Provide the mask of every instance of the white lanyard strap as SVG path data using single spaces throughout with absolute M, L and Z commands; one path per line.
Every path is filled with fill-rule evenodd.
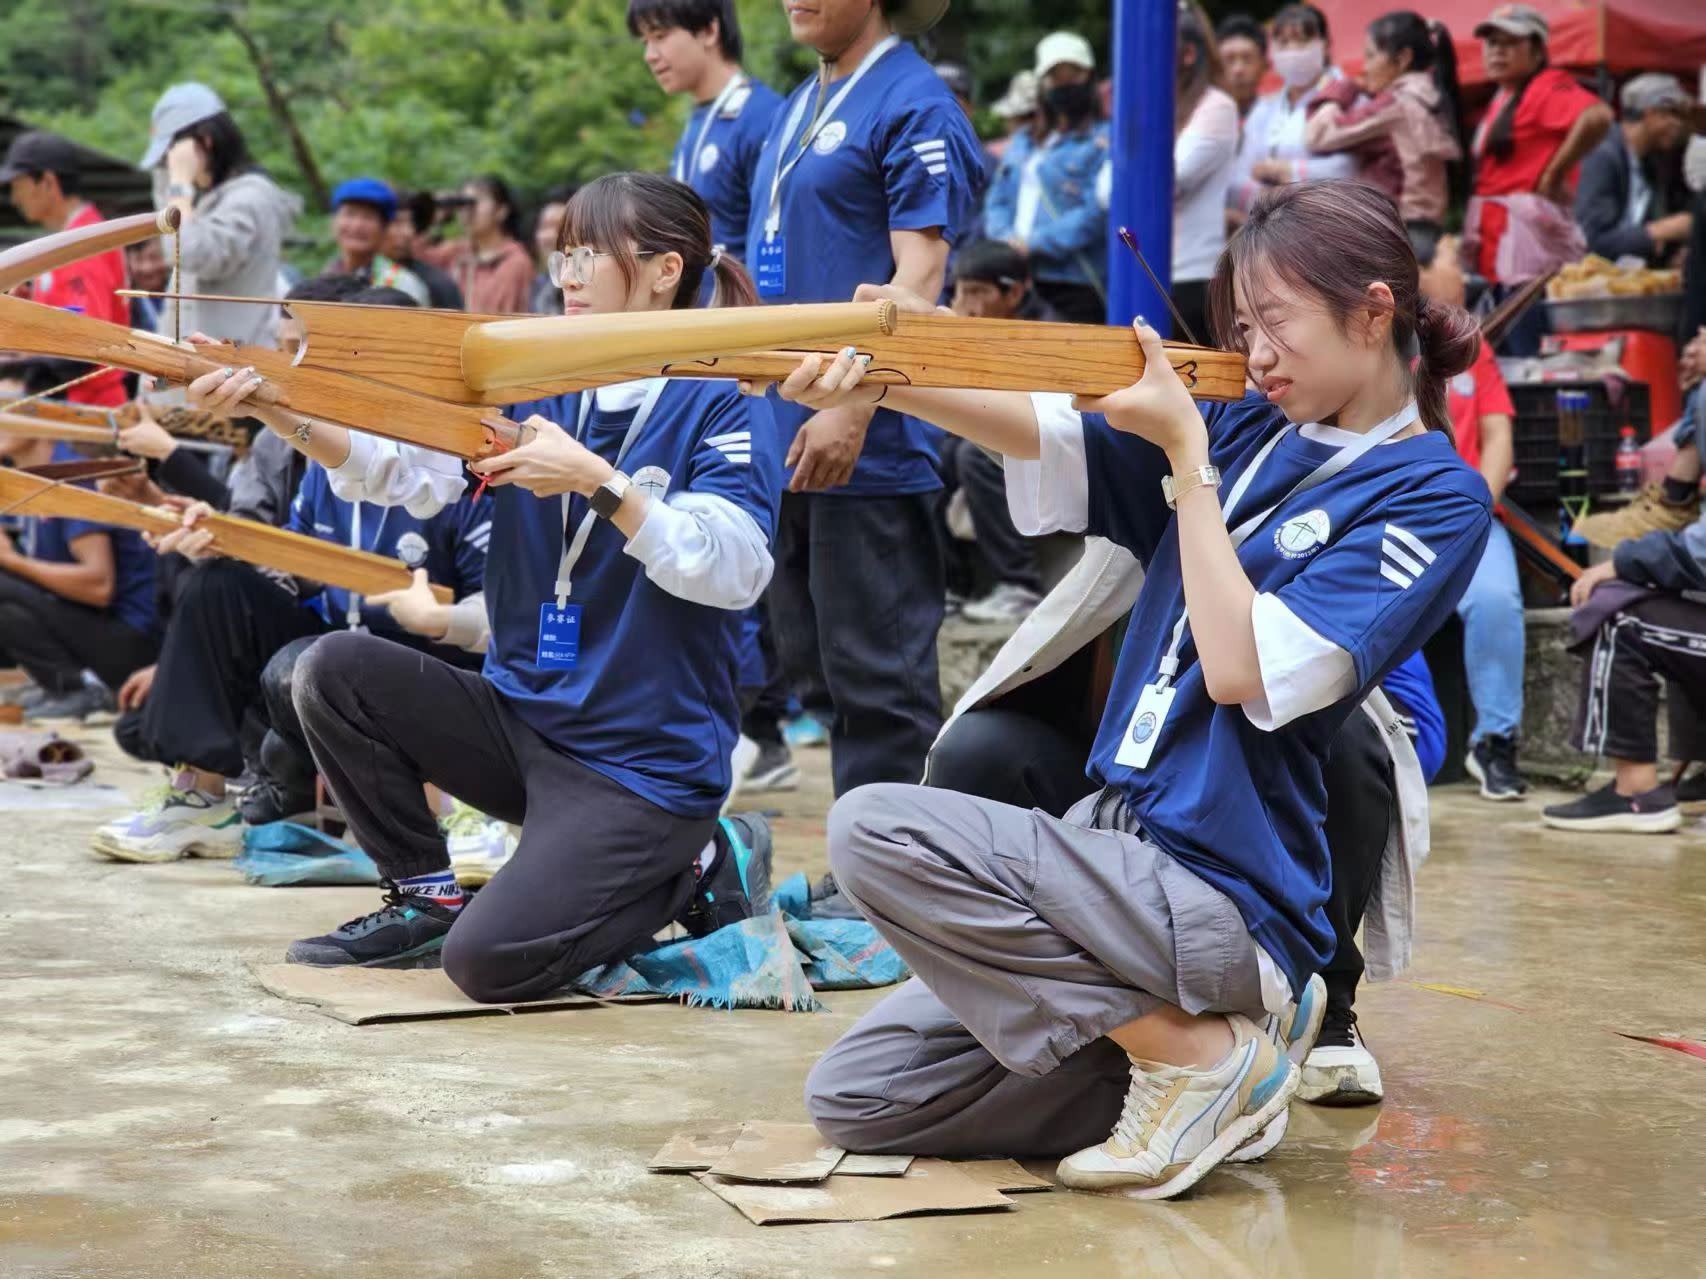
M 891 34 L 869 51 L 833 99 L 817 113 L 807 127 L 791 157 L 787 154 L 805 113 L 808 86 L 803 86 L 797 95 L 779 140 L 775 171 L 772 178 L 765 228 L 767 239 L 774 239 L 781 226 L 780 192 L 783 182 L 803 158 L 812 141 L 825 123 L 832 118 L 861 79 L 883 56 L 900 42 L 900 36 Z M 824 71 L 820 69 L 816 96 L 820 99 L 825 86 Z
M 364 597 L 353 590 L 348 593 L 346 603 L 346 625 L 351 631 L 361 627 L 361 611 Z M 351 502 L 351 548 L 359 551 L 365 549 L 362 544 L 361 521 L 361 501 Z M 390 507 L 381 507 L 380 521 L 375 533 L 375 548 L 379 545 Z
M 746 83 L 745 74 L 736 72 L 708 107 L 704 119 L 690 148 L 684 157 L 678 152 L 675 162 L 673 175 L 677 181 L 689 182 L 691 175 L 697 172 L 699 158 L 712 125 L 737 90 Z
M 1286 502 L 1336 476 L 1373 448 L 1392 438 L 1415 421 L 1419 411 L 1415 401 L 1410 401 L 1396 413 L 1338 450 L 1268 507 L 1235 526 L 1231 524 L 1232 515 L 1248 491 L 1256 475 L 1281 441 L 1293 429 L 1289 423 L 1273 435 L 1241 475 L 1222 508 L 1229 530 L 1229 539 L 1235 551 Z M 1177 674 L 1189 610 L 1182 610 L 1172 632 L 1170 645 L 1158 665 L 1157 686 L 1166 687 Z
M 582 554 L 598 516 L 590 508 L 574 531 L 561 559 L 554 588 L 559 610 L 566 606 L 572 587 L 572 571 Z M 667 379 L 657 378 L 652 381 L 636 411 L 612 465 L 619 469 L 667 384 Z M 596 390 L 582 392 L 576 434 L 577 441 L 584 442 L 586 423 L 595 400 Z M 572 493 L 565 493 L 561 498 L 565 536 L 569 535 Z

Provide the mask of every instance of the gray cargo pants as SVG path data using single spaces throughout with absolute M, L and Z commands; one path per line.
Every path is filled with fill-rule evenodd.
M 918 975 L 862 1018 L 812 1069 L 805 1088 L 808 1111 L 822 1134 L 850 1150 L 944 1156 L 1057 1157 L 1105 1139 L 1118 1118 L 1129 1079 L 1129 1060 L 1105 1033 L 1168 1002 L 1190 1012 L 1233 1011 L 1264 1017 L 1257 950 L 1234 903 L 1160 849 L 1117 827 L 1130 825 L 1115 794 L 1089 795 L 1062 819 L 980 798 L 921 786 L 882 784 L 858 788 L 836 803 L 829 820 L 830 860 L 837 882 Z

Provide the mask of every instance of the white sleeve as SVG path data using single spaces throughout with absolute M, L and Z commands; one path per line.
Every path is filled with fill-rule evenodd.
M 466 489 L 467 482 L 461 461 L 453 456 L 351 430 L 349 434 L 350 453 L 342 465 L 327 472 L 334 495 L 346 501 L 364 501 L 384 506 L 401 506 L 416 518 L 427 519 L 458 499 Z
M 1037 392 L 1031 396 L 1039 430 L 1040 454 L 1037 460 L 1004 459 L 1005 482 L 1009 508 L 1018 532 L 1029 537 L 1057 531 L 1081 532 L 1087 527 L 1089 516 L 1089 488 L 1082 416 L 1072 408 L 1069 394 Z
M 483 653 L 487 651 L 490 637 L 489 620 L 483 591 L 465 597 L 451 605 L 448 627 L 441 641 L 472 653 Z
M 1264 695 L 1242 704 L 1247 719 L 1262 731 L 1273 731 L 1301 717 L 1336 703 L 1357 689 L 1355 667 L 1351 655 L 1306 624 L 1274 594 L 1257 593 L 1252 606 L 1252 619 Z
M 750 514 L 726 498 L 710 493 L 685 491 L 661 501 L 654 500 L 640 529 L 625 545 L 625 552 L 642 563 L 653 583 L 679 598 L 711 607 L 740 610 L 757 603 L 771 577 L 773 562 L 766 537 Z

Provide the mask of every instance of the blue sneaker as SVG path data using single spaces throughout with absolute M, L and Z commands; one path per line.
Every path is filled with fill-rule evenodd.
M 384 966 L 402 964 L 440 951 L 457 913 L 422 894 L 403 894 L 391 881 L 382 881 L 387 891 L 382 909 L 357 918 L 324 935 L 292 942 L 286 954 L 287 962 L 318 966 Z
M 701 877 L 690 902 L 676 921 L 693 937 L 703 937 L 729 925 L 767 913 L 771 909 L 772 839 L 767 820 L 761 814 L 748 813 L 719 819 L 714 837 L 718 848 L 712 864 Z
M 829 733 L 826 725 L 815 714 L 803 713 L 785 721 L 782 725 L 783 738 L 789 748 L 795 750 L 827 746 L 829 742 Z

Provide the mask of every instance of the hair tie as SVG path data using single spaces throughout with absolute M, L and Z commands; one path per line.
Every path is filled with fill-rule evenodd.
M 722 246 L 718 245 L 713 247 L 708 264 L 708 269 L 715 271 L 721 260 L 723 255 L 723 250 Z

